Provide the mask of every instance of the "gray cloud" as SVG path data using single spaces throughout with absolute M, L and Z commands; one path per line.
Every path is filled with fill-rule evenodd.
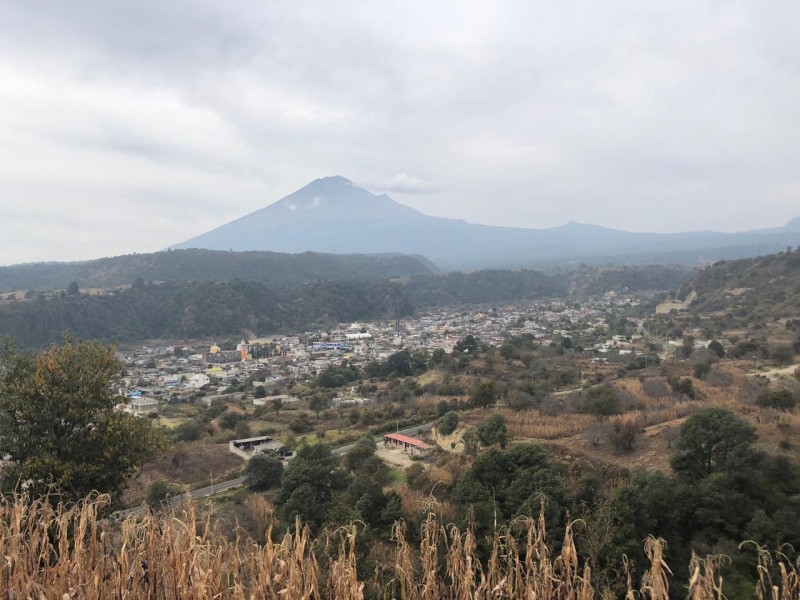
M 464 2 L 330 3 L 173 1 L 55 3 L 44 10 L 33 3 L 11 0 L 0 7 L 0 263 L 90 257 L 163 248 L 274 201 L 321 175 L 341 174 L 376 190 L 400 195 L 402 201 L 427 213 L 485 223 L 547 227 L 574 220 L 636 230 L 741 229 L 780 224 L 800 214 L 800 68 L 799 3 L 789 0 L 723 2 L 719 0 L 656 2 L 568 0 L 562 3 Z

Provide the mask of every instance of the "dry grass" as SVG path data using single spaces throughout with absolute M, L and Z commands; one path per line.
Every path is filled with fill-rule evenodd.
M 596 600 L 614 597 L 610 591 L 596 589 L 589 566 L 578 557 L 571 525 L 567 525 L 560 553 L 554 555 L 548 546 L 544 519 L 520 518 L 488 538 L 490 553 L 483 563 L 478 557 L 478 540 L 471 528 L 463 532 L 451 525 L 445 527 L 432 513 L 422 524 L 419 547 L 409 544 L 406 525 L 401 521 L 393 528 L 394 556 L 386 556 L 395 567 L 368 583 L 359 579 L 356 560 L 357 525 L 328 532 L 316 541 L 298 521 L 294 529 L 273 539 L 271 522 L 267 520 L 265 545 L 241 537 L 232 542 L 208 521 L 199 521 L 191 504 L 178 514 L 133 518 L 114 524 L 98 518 L 109 500 L 102 496 L 70 508 L 6 497 L 0 504 L 0 588 L 3 599 L 43 598 L 115 598 L 159 600 L 186 599 L 274 600 L 285 599 L 314 600 L 363 600 L 368 584 L 378 597 L 411 600 L 509 600 L 517 598 L 572 600 Z M 765 600 L 786 600 L 800 598 L 800 564 L 793 564 L 784 556 L 758 548 L 757 585 L 753 597 Z M 629 573 L 625 599 L 669 600 L 669 569 L 663 558 L 665 545 L 662 539 L 648 538 L 644 547 L 651 564 L 637 589 Z M 693 558 L 690 567 L 689 598 L 707 600 L 721 598 L 721 572 L 723 557 Z M 256 499 L 248 507 L 259 519 L 268 519 L 269 505 Z
M 506 419 L 509 434 L 514 438 L 535 439 L 555 439 L 572 436 L 581 433 L 590 425 L 596 421 L 596 417 L 586 414 L 574 413 L 559 415 L 550 415 L 544 414 L 537 410 L 518 412 L 510 409 L 502 408 L 491 411 L 503 415 Z M 480 417 L 485 418 L 486 414 Z

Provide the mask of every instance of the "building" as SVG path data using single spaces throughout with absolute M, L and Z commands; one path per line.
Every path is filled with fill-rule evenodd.
M 130 398 L 128 405 L 129 410 L 136 414 L 157 411 L 159 404 L 158 399 L 152 397 L 142 396 Z
M 384 434 L 384 445 L 389 446 L 398 447 L 415 456 L 425 456 L 429 454 L 433 448 L 421 440 L 412 437 L 397 433 Z
M 299 397 L 288 395 L 274 395 L 260 398 L 254 398 L 253 401 L 254 406 L 262 406 L 271 405 L 275 400 L 280 400 L 283 405 L 294 403 L 299 401 Z

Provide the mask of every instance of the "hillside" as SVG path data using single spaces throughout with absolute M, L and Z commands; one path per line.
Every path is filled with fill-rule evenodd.
M 756 258 L 731 261 L 721 261 L 699 271 L 681 286 L 677 293 L 677 300 L 685 300 L 695 291 L 696 297 L 688 307 L 695 312 L 735 311 L 739 317 L 796 317 L 800 312 L 800 249 Z
M 57 294 L 25 302 L 10 302 L 0 306 L 0 333 L 13 336 L 22 347 L 40 347 L 57 340 L 66 329 L 79 338 L 122 342 L 158 338 L 184 338 L 219 336 L 239 336 L 244 328 L 261 335 L 281 331 L 295 331 L 337 323 L 395 315 L 397 308 L 403 316 L 413 310 L 396 285 L 387 281 L 367 282 L 318 282 L 272 286 L 259 282 L 235 280 L 229 282 L 174 283 L 147 285 L 98 296 Z
M 340 255 L 306 252 L 299 254 L 286 254 L 264 251 L 233 252 L 196 249 L 189 249 L 143 254 L 136 254 L 105 258 L 84 262 L 23 264 L 0 268 L 0 291 L 65 289 L 73 280 L 82 288 L 107 288 L 131 284 L 139 278 L 146 282 L 157 281 L 183 282 L 194 281 L 218 281 L 230 279 L 244 279 L 267 282 L 271 285 L 323 280 L 343 280 L 404 277 L 430 273 L 437 269 L 427 259 L 396 254 L 362 255 Z
M 342 177 L 327 177 L 314 181 L 297 191 L 259 210 L 173 246 L 177 248 L 205 248 L 221 250 L 268 250 L 282 252 L 383 253 L 422 254 L 445 270 L 479 269 L 492 267 L 515 268 L 582 262 L 601 264 L 608 262 L 627 263 L 698 264 L 721 258 L 737 258 L 781 250 L 787 246 L 800 244 L 800 218 L 783 227 L 735 233 L 699 232 L 661 234 L 628 232 L 586 224 L 574 223 L 548 229 L 491 226 L 469 223 L 462 220 L 429 216 L 395 201 L 385 194 L 375 195 Z
M 22 346 L 40 346 L 57 340 L 67 328 L 79 337 L 124 342 L 167 337 L 183 338 L 238 334 L 243 328 L 258 333 L 294 330 L 344 321 L 370 319 L 394 314 L 394 302 L 399 303 L 403 314 L 409 314 L 417 307 L 434 307 L 601 295 L 609 291 L 626 292 L 661 291 L 675 289 L 692 271 L 675 267 L 647 266 L 598 269 L 586 267 L 573 271 L 547 273 L 533 270 L 486 270 L 469 273 L 423 274 L 403 278 L 401 283 L 392 283 L 387 279 L 325 281 L 322 276 L 311 282 L 288 281 L 290 274 L 260 282 L 244 279 L 221 282 L 183 281 L 179 279 L 159 284 L 139 284 L 102 294 L 37 293 L 28 299 L 7 300 L 0 304 L 0 333 L 16 337 Z M 356 266 L 372 266 L 382 259 L 390 266 L 416 265 L 409 257 L 356 257 Z M 197 257 L 206 253 L 213 259 L 224 260 L 226 253 L 203 251 L 186 251 Z M 338 261 L 341 256 L 315 255 L 317 265 L 327 260 Z M 143 256 L 147 260 L 181 253 L 176 251 Z M 307 271 L 294 274 L 296 278 L 309 277 Z M 169 267 L 180 261 L 165 261 Z M 246 256 L 262 253 L 242 253 Z

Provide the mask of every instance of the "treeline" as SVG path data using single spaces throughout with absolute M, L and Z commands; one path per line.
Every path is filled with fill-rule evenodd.
M 661 265 L 647 265 L 643 266 L 609 267 L 605 268 L 582 268 L 570 273 L 571 287 L 572 292 L 587 295 L 593 295 L 604 294 L 610 291 L 627 292 L 663 291 L 676 289 L 680 286 L 694 273 L 695 269 L 683 266 Z
M 741 316 L 766 318 L 796 316 L 800 310 L 800 249 L 755 258 L 719 262 L 700 271 L 682 285 L 677 294 L 680 300 L 686 300 L 694 290 L 698 296 L 691 305 L 694 312 L 713 312 L 729 309 Z
M 468 273 L 455 272 L 442 275 L 425 275 L 412 278 L 404 287 L 404 292 L 411 302 L 419 306 L 446 306 L 450 305 L 501 302 L 563 296 L 569 291 L 568 278 L 532 270 L 485 270 Z
M 106 341 L 129 341 L 158 338 L 189 338 L 240 334 L 243 328 L 259 334 L 302 329 L 342 322 L 411 314 L 414 310 L 399 286 L 387 281 L 344 281 L 273 285 L 250 281 L 235 280 L 224 282 L 186 283 L 166 283 L 162 285 L 142 285 L 100 296 L 83 295 L 76 289 L 49 297 L 39 295 L 31 301 L 7 303 L 0 308 L 0 332 L 14 337 L 21 347 L 40 347 L 55 341 L 67 330 L 79 338 Z
M 297 254 L 286 254 L 266 251 L 232 252 L 195 249 L 186 249 L 103 258 L 85 262 L 25 264 L 0 267 L 0 291 L 65 289 L 74 281 L 82 288 L 107 288 L 128 285 L 136 281 L 153 282 L 219 281 L 233 279 L 243 279 L 267 282 L 271 285 L 313 281 L 391 278 L 431 273 L 432 264 L 424 259 L 400 254 L 367 255 L 363 254 L 340 255 L 308 252 Z

